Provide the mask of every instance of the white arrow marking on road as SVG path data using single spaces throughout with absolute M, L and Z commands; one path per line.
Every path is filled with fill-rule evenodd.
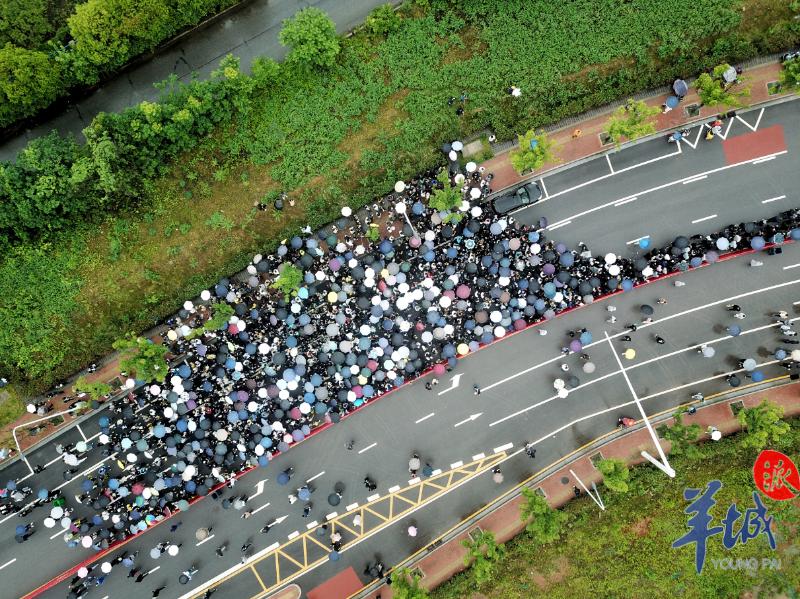
M 273 526 L 281 523 L 288 518 L 288 515 L 285 515 L 275 519 L 270 525 L 271 526 Z
M 255 484 L 255 486 L 257 490 L 254 494 L 250 496 L 250 499 L 256 497 L 262 493 L 264 489 L 264 486 L 268 479 L 263 479 Z
M 252 514 L 258 513 L 260 511 L 270 506 L 271 505 L 269 502 L 265 504 L 254 510 L 253 510 Z
M 473 421 L 480 417 L 484 413 L 476 413 L 478 414 L 473 414 L 464 420 L 455 424 L 454 427 L 459 427 L 459 426 L 468 422 Z
M 440 392 L 437 394 L 440 396 L 446 393 L 455 389 L 459 384 L 460 379 L 464 374 L 455 374 L 451 380 L 451 387 Z
M 639 410 L 646 427 L 662 461 L 657 460 L 646 451 L 641 451 L 641 455 L 661 470 L 671 478 L 674 478 L 676 473 L 670 465 L 655 433 L 628 376 L 627 372 L 619 357 L 612 343 L 611 338 L 605 330 L 604 332 L 609 346 L 637 406 Z

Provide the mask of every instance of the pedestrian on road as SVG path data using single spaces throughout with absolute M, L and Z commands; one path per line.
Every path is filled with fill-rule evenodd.
M 352 451 L 354 446 L 354 440 L 351 439 L 348 443 L 345 444 L 345 446 L 348 451 Z
M 368 477 L 370 476 L 365 476 L 364 481 L 363 481 L 366 488 L 370 493 L 376 489 L 376 484 Z
M 575 486 L 573 486 L 573 493 L 576 498 L 581 496 L 581 491 L 579 487 Z
M 632 338 L 628 335 L 624 335 L 620 337 L 620 341 L 625 342 L 631 342 L 632 340 Z
M 605 321 L 607 322 L 611 324 L 612 324 L 616 323 L 617 319 L 617 317 L 613 315 L 612 315 Z
M 742 312 L 738 312 L 733 315 L 734 319 L 735 318 L 742 320 L 746 318 L 746 314 Z
M 481 389 L 479 385 L 478 384 L 474 384 L 473 387 L 474 395 L 478 396 L 479 395 L 481 394 Z
M 617 310 L 616 306 L 612 305 L 608 305 L 606 308 L 606 310 L 610 313 L 611 313 Z
M 160 595 L 161 591 L 165 589 L 167 585 L 163 585 L 163 586 L 157 588 L 153 590 L 152 594 L 152 598 L 154 599 L 158 597 Z
M 249 548 L 253 545 L 253 543 L 249 538 L 241 547 L 241 551 L 242 553 L 246 553 Z
M 140 568 L 136 567 L 130 570 L 127 575 L 127 578 L 131 578 L 136 576 L 141 572 Z
M 217 548 L 215 552 L 218 557 L 222 557 L 226 551 L 228 547 L 228 546 L 227 542 L 222 544 L 218 547 Z
M 664 344 L 665 342 L 665 341 L 661 336 L 657 335 L 655 335 L 654 338 L 657 344 Z
M 252 516 L 253 512 L 253 509 L 249 509 L 244 512 L 243 513 L 241 516 L 242 519 L 247 519 Z
M 143 570 L 136 576 L 135 581 L 137 583 L 139 583 L 143 581 L 145 577 L 149 575 L 149 571 Z
M 677 287 L 681 287 L 686 285 L 686 283 L 682 281 L 678 280 L 677 279 L 674 283 L 674 286 Z
M 536 456 L 536 449 L 533 445 L 533 444 L 526 441 L 524 445 L 526 454 L 531 458 L 535 458 Z
M 658 298 L 656 303 L 660 305 L 666 305 L 667 303 L 667 299 L 662 297 L 660 298 Z
M 211 589 L 207 589 L 203 596 L 203 599 L 207 599 L 218 589 L 214 588 L 209 588 Z
M 265 534 L 267 534 L 274 524 L 268 522 L 261 528 L 260 533 Z
M 170 532 L 176 532 L 177 530 L 183 523 L 184 522 L 180 521 L 171 526 L 170 528 Z
M 439 380 L 438 379 L 434 377 L 431 381 L 431 385 L 435 387 L 436 386 L 439 384 Z
M 304 506 L 302 514 L 302 517 L 305 518 L 309 517 L 310 514 L 312 509 L 312 503 L 310 502 Z
M 502 483 L 504 479 L 501 469 L 498 467 L 496 467 L 492 469 L 492 478 L 495 483 L 498 484 Z
M 426 390 L 431 391 L 432 389 L 432 385 L 429 381 L 425 383 L 425 386 Z
M 564 372 L 568 372 L 569 370 L 569 365 L 565 363 L 563 363 L 560 365 L 560 369 Z
M 737 304 L 730 304 L 726 305 L 726 310 L 737 312 L 741 311 L 741 307 Z
M 635 324 L 630 324 L 626 325 L 626 328 L 633 332 L 634 332 L 637 330 L 638 326 Z

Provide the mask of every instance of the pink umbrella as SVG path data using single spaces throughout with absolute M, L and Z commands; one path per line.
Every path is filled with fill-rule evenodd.
M 466 299 L 470 296 L 471 290 L 467 285 L 461 285 L 457 286 L 456 293 L 457 297 L 461 299 Z
M 137 483 L 132 486 L 132 492 L 136 495 L 140 495 L 143 491 L 145 486 L 140 483 Z
M 571 351 L 576 353 L 581 351 L 582 347 L 582 345 L 579 340 L 572 340 L 569 345 L 569 347 Z
M 446 371 L 444 364 L 439 363 L 441 364 L 436 364 L 433 369 L 434 374 L 438 375 L 439 376 L 444 375 Z
M 298 407 L 295 407 L 290 410 L 289 415 L 291 419 L 298 420 L 301 418 L 301 413 Z
M 421 239 L 418 237 L 414 236 L 409 240 L 409 244 L 412 248 L 416 248 L 420 247 L 421 243 Z

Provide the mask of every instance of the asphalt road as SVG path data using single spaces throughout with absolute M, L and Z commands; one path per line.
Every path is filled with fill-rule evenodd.
M 287 52 L 277 39 L 283 21 L 304 7 L 315 6 L 325 11 L 335 21 L 338 33 L 345 33 L 361 23 L 371 10 L 390 0 L 359 0 L 350 2 L 339 0 L 254 0 L 250 5 L 211 27 L 188 37 L 152 60 L 121 75 L 103 86 L 90 96 L 51 120 L 12 138 L 4 139 L 0 148 L 0 160 L 12 160 L 27 142 L 55 130 L 62 134 L 72 133 L 83 142 L 82 131 L 99 112 L 116 112 L 143 101 L 156 99 L 159 95 L 153 84 L 162 81 L 174 72 L 182 81 L 188 81 L 194 71 L 204 78 L 216 68 L 220 58 L 230 53 L 240 57 L 243 69 L 247 72 L 253 59 L 258 56 L 269 56 L 281 61 Z
M 751 356 L 766 364 L 779 341 L 768 314 L 780 309 L 794 310 L 800 289 L 800 248 L 791 243 L 780 256 L 762 256 L 765 266 L 751 269 L 745 256 L 681 275 L 687 286 L 676 289 L 668 279 L 569 313 L 547 324 L 548 336 L 540 336 L 534 327 L 461 360 L 453 375 L 458 377 L 458 387 L 443 394 L 453 381 L 443 379 L 435 392 L 426 391 L 420 382 L 405 387 L 278 457 L 268 468 L 256 470 L 242 479 L 232 493 L 256 494 L 249 503 L 258 512 L 249 520 L 207 498 L 177 518 L 184 524 L 171 536 L 165 524 L 128 543 L 127 551 L 140 549 L 140 564 L 154 572 L 138 586 L 116 571 L 90 597 L 148 597 L 154 587 L 169 584 L 162 597 L 176 597 L 190 589 L 177 585 L 177 574 L 193 562 L 201 567 L 193 583 L 200 584 L 238 563 L 238 547 L 252 535 L 254 552 L 304 529 L 310 520 L 322 522 L 331 509 L 325 499 L 337 481 L 345 485 L 343 504 L 367 501 L 362 479 L 367 474 L 377 482 L 379 492 L 408 484 L 407 460 L 413 450 L 441 470 L 510 443 L 516 452 L 527 439 L 538 446 L 537 464 L 546 464 L 612 428 L 621 413 L 638 416 L 613 354 L 623 351 L 621 341 L 603 341 L 603 330 L 616 337 L 624 334 L 623 324 L 640 320 L 639 307 L 643 302 L 656 306 L 656 322 L 633 333 L 636 359 L 626 363 L 631 381 L 647 412 L 661 411 L 682 402 L 698 390 L 707 394 L 725 388 L 725 374 L 736 369 L 738 359 Z M 718 211 L 720 220 L 700 223 L 698 230 L 710 230 L 725 222 L 768 216 L 797 204 L 796 101 L 765 110 L 758 128 L 780 122 L 786 129 L 788 152 L 768 162 L 728 168 L 723 181 L 705 184 L 703 194 L 675 209 L 665 208 L 696 188 L 682 184 L 659 201 L 632 202 L 642 213 L 610 207 L 596 210 L 586 217 L 568 217 L 650 188 L 721 166 L 721 150 L 715 140 L 675 157 L 655 161 L 557 196 L 558 180 L 544 180 L 551 199 L 525 212 L 546 211 L 551 223 L 565 218 L 584 230 L 573 232 L 571 225 L 559 228 L 557 238 L 570 242 L 581 240 L 624 255 L 626 241 L 641 233 L 642 223 L 651 223 L 655 244 L 686 232 L 685 221 Z M 525 454 L 510 459 L 504 467 L 506 481 L 497 488 L 485 475 L 413 514 L 421 533 L 413 540 L 402 533 L 402 523 L 345 551 L 337 564 L 326 564 L 306 574 L 299 582 L 308 590 L 348 564 L 359 572 L 376 551 L 388 565 L 396 562 L 523 477 L 533 468 Z M 44 519 L 44 507 L 23 521 L 16 516 L 0 519 L 0 534 L 10 541 L 0 546 L 0 573 L 9 596 L 20 596 L 92 554 L 87 550 L 66 548 L 57 531 L 41 527 L 26 544 L 13 543 L 14 527 L 21 522 Z M 311 518 L 301 519 L 301 503 L 288 504 L 289 488 L 275 485 L 275 475 L 289 465 L 295 466 L 297 486 L 311 478 L 316 487 Z M 23 481 L 32 487 L 53 489 L 65 483 L 53 441 L 30 456 L 30 463 L 48 465 L 44 472 Z M 565 331 L 587 326 L 596 340 L 587 350 L 598 369 L 591 375 L 583 374 L 578 356 L 560 357 L 559 349 L 569 341 Z M 565 399 L 556 398 L 552 381 L 566 376 L 558 367 L 565 362 L 582 383 Z M 735 322 L 723 307 L 733 300 L 747 312 L 742 336 L 729 338 L 724 326 Z M 184 543 L 179 556 L 152 561 L 148 550 L 165 538 Z M 98 431 L 96 416 L 57 439 L 61 443 L 95 435 Z M 731 191 L 745 189 L 765 170 L 757 198 L 787 197 L 764 205 L 750 194 Z M 194 530 L 213 524 L 215 538 L 195 547 Z M 247 577 L 236 577 L 224 596 L 246 596 Z M 3 470 L 2 480 L 27 475 L 25 465 L 18 464 Z M 698 357 L 697 344 L 710 343 L 718 351 L 712 359 Z M 91 450 L 81 466 L 86 471 L 98 467 L 101 455 Z M 226 540 L 232 548 L 222 559 L 215 556 L 213 549 Z M 261 525 L 285 517 L 267 536 L 258 534 Z M 609 302 L 617 307 L 617 324 L 605 323 Z M 79 477 L 64 487 L 67 498 L 78 491 Z M 588 181 L 585 165 L 577 168 L 574 181 Z M 653 148 L 637 146 L 640 158 L 660 149 L 652 142 Z M 66 597 L 64 584 L 44 596 Z M 767 377 L 781 371 L 769 363 L 762 368 Z M 629 158 L 621 151 L 610 158 L 615 165 Z M 471 392 L 476 382 L 484 391 L 479 397 Z M 357 441 L 353 452 L 344 447 L 349 439 Z M 668 298 L 665 307 L 654 304 L 657 297 Z M 667 343 L 655 344 L 653 334 L 660 334 Z M 569 177 L 563 176 L 562 190 L 569 190 Z M 737 137 L 733 124 L 728 139 Z

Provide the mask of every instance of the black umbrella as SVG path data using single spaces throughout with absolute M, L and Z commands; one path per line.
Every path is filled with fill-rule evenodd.
M 654 315 L 654 311 L 653 307 L 647 304 L 642 304 L 640 307 L 640 311 L 643 315 L 648 316 Z

